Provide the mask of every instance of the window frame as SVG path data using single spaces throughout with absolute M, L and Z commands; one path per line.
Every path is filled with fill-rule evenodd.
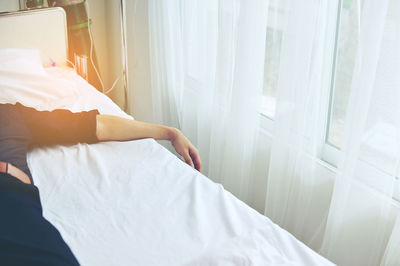
M 341 152 L 340 148 L 329 142 L 329 131 L 331 127 L 331 123 L 335 92 L 335 81 L 337 66 L 341 20 L 341 15 L 343 3 L 343 0 L 337 0 L 337 10 L 334 42 L 332 60 L 327 60 L 331 66 L 330 76 L 328 100 L 328 106 L 325 115 L 325 122 L 323 126 L 324 134 L 323 138 L 321 140 L 321 146 L 320 150 L 319 163 L 323 166 L 328 168 L 334 172 L 337 173 Z M 260 112 L 260 129 L 271 137 L 274 125 L 274 117 L 271 117 L 267 114 Z M 394 203 L 398 205 L 400 204 L 400 168 L 399 173 L 396 175 L 393 196 L 392 198 Z
M 335 92 L 335 81 L 337 65 L 338 57 L 338 47 L 340 32 L 341 23 L 342 1 L 344 0 L 338 0 L 336 20 L 336 26 L 334 42 L 334 48 L 332 61 L 330 81 L 329 98 L 329 104 L 328 109 L 326 115 L 326 122 L 324 130 L 325 131 L 321 155 L 321 159 L 335 168 L 337 168 L 340 155 L 340 148 L 329 142 L 329 132 L 330 128 L 333 109 L 334 100 Z

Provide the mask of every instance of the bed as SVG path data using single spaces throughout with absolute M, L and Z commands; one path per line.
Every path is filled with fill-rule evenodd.
M 39 189 L 44 215 L 59 231 L 82 265 L 314 265 L 334 265 L 275 224 L 236 198 L 222 187 L 187 165 L 153 139 L 144 139 L 135 141 L 43 147 L 31 150 L 28 155 L 28 162 L 35 184 Z M 104 114 L 109 114 L 134 119 L 125 113 L 107 97 L 99 92 L 69 68 L 63 67 L 63 58 L 57 58 L 58 66 L 46 67 L 47 58 L 53 58 L 46 49 L 22 49 L 11 46 L 0 50 L 0 103 L 21 103 L 39 110 L 68 109 L 74 112 L 95 109 Z M 58 49 L 66 51 L 65 46 Z

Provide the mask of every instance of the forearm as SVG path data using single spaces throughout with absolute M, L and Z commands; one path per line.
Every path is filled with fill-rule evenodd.
M 176 133 L 176 129 L 170 127 L 138 121 L 119 117 L 110 115 L 97 115 L 96 118 L 97 125 L 96 128 L 96 134 L 99 141 L 110 141 L 114 140 L 119 141 L 131 140 L 147 138 L 153 138 L 159 140 L 173 140 Z
M 170 140 L 177 153 L 183 157 L 186 163 L 200 171 L 201 171 L 201 163 L 198 150 L 190 142 L 178 129 L 161 125 L 143 122 L 119 117 L 110 115 L 96 115 L 96 136 L 99 141 L 110 141 L 114 140 L 119 141 L 131 140 L 147 138 L 153 138 L 159 140 Z

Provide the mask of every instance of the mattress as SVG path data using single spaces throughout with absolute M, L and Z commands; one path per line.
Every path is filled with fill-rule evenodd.
M 44 215 L 59 231 L 82 265 L 311 265 L 333 265 L 287 232 L 239 200 L 226 190 L 186 164 L 152 138 L 132 141 L 45 147 L 32 149 L 28 155 L 28 162 L 35 183 L 39 189 Z M 97 91 L 71 70 L 60 68 L 43 69 L 35 51 L 29 51 L 16 63 L 14 56 L 0 64 L 0 102 L 18 102 L 42 110 L 62 108 L 74 111 L 97 109 L 104 114 L 112 114 L 133 119 L 122 111 L 109 99 Z M 25 70 L 21 71 L 20 61 L 24 61 Z M 5 55 L 19 52 L 8 50 Z

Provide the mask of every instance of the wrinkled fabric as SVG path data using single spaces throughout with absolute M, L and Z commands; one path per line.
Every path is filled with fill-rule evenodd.
M 61 146 L 37 149 L 29 153 L 28 160 L 35 182 L 39 188 L 45 216 L 60 231 L 64 239 L 82 265 L 258 265 L 331 265 L 329 262 L 296 239 L 290 234 L 236 198 L 219 184 L 215 183 L 189 166 L 152 139 L 124 142 L 108 142 L 93 144 L 79 144 L 69 147 Z M 49 160 L 53 161 L 51 165 L 41 163 Z

